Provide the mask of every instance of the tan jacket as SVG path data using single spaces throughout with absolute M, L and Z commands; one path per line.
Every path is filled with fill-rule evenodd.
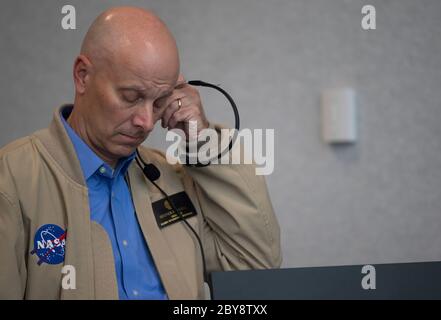
M 91 221 L 87 188 L 75 150 L 56 110 L 50 127 L 15 141 L 0 150 L 0 299 L 119 299 L 111 244 L 106 232 L 98 223 Z M 280 238 L 279 227 L 275 217 L 263 177 L 255 175 L 254 165 L 216 165 L 200 168 L 169 165 L 160 152 L 145 148 L 140 148 L 144 159 L 155 164 L 162 173 L 157 183 L 170 195 L 185 190 L 199 213 L 187 220 L 199 234 L 203 243 L 208 271 L 279 267 L 281 263 Z M 195 237 L 182 221 L 160 229 L 153 214 L 151 203 L 163 198 L 159 191 L 144 177 L 140 168 L 133 161 L 128 171 L 133 201 L 139 223 L 152 255 L 169 299 L 203 299 L 203 276 L 201 255 Z M 64 262 L 58 264 L 38 263 L 39 258 L 33 253 L 35 233 L 42 225 L 55 224 L 67 231 Z M 76 289 L 62 289 L 62 268 L 64 264 L 75 267 Z

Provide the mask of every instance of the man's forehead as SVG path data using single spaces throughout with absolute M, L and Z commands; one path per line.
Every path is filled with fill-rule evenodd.
M 117 68 L 114 79 L 118 86 L 118 87 L 136 90 L 141 91 L 156 91 L 158 90 L 163 92 L 170 90 L 175 86 L 176 82 L 175 77 L 171 77 L 168 75 L 157 75 L 152 72 L 149 75 L 149 72 L 136 71 L 130 68 L 125 67 L 121 68 Z
M 156 84 L 152 82 L 148 83 L 142 83 L 135 81 L 123 81 L 117 85 L 118 90 L 133 90 L 141 93 L 144 95 L 157 97 L 155 98 L 166 96 L 172 93 L 174 85 L 166 84 Z

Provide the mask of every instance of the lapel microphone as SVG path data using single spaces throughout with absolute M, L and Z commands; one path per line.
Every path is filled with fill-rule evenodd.
M 145 163 L 141 157 L 140 156 L 138 150 L 137 151 L 137 158 L 139 158 L 142 162 L 144 166 L 145 167 L 139 166 L 141 167 L 144 174 L 151 182 L 158 180 L 160 176 L 161 175 L 159 170 L 155 165 L 150 163 L 150 164 Z

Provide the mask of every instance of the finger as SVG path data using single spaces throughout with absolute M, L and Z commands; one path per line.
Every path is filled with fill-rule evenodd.
M 177 84 L 177 86 L 179 86 L 185 83 L 186 83 L 185 77 L 184 77 L 182 73 L 180 73 L 178 77 Z
M 176 95 L 174 90 L 170 95 L 156 99 L 155 102 L 155 103 L 158 107 L 162 109 L 163 108 L 168 107 L 168 106 L 173 100 L 177 99 Z
M 186 90 L 182 89 L 174 89 L 172 93 L 169 95 L 165 97 L 160 98 L 156 100 L 157 105 L 161 107 L 167 107 L 172 103 L 179 98 L 182 99 L 187 95 L 186 92 Z
M 175 112 L 170 119 L 167 126 L 171 129 L 175 128 L 178 123 L 191 121 L 190 120 L 194 118 L 194 112 L 195 111 L 190 108 L 186 108 Z
M 165 110 L 161 118 L 162 126 L 164 128 L 168 126 L 168 122 L 175 112 L 183 108 L 186 99 L 183 97 L 181 98 L 178 98 L 170 102 L 168 106 Z M 181 100 L 181 107 L 179 107 L 179 99 Z

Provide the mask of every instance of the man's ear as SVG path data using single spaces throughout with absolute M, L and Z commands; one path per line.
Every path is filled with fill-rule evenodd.
M 86 87 L 86 83 L 90 75 L 91 63 L 89 59 L 85 56 L 83 55 L 79 55 L 76 59 L 74 63 L 73 70 L 73 76 L 75 85 L 76 93 L 80 94 L 84 94 Z

